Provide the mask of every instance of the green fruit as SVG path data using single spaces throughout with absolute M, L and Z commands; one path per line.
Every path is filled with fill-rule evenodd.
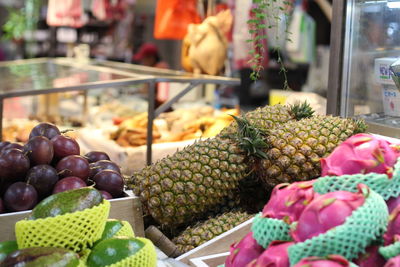
M 112 238 L 104 240 L 98 243 L 92 250 L 88 258 L 87 262 L 87 266 L 92 267 L 98 267 L 110 265 L 118 262 L 137 253 L 141 249 L 144 247 L 145 243 L 140 240 L 134 238 L 122 237 Z
M 0 262 L 6 258 L 9 254 L 17 250 L 18 250 L 18 246 L 16 242 L 17 241 L 6 241 L 4 242 L 0 242 Z
M 105 225 L 105 227 L 102 236 L 98 242 L 99 242 L 106 239 L 112 238 L 123 226 L 122 222 L 118 220 L 112 219 L 108 219 Z
M 34 220 L 40 218 L 54 217 L 60 215 L 71 213 L 84 210 L 99 205 L 103 200 L 101 193 L 97 190 L 93 188 L 88 187 L 67 191 L 52 195 L 48 197 L 43 200 L 32 210 L 32 214 L 28 219 Z
M 32 248 L 28 248 L 16 251 L 8 255 L 1 264 L 1 266 L 10 266 L 33 267 L 40 267 L 44 266 L 49 267 L 77 267 L 79 264 L 79 260 L 78 255 L 71 251 L 62 248 L 44 247 L 36 247 Z

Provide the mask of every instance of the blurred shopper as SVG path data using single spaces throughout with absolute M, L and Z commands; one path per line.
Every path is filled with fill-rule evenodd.
M 150 43 L 144 43 L 139 49 L 137 53 L 133 55 L 133 61 L 145 66 L 161 68 L 166 69 L 170 68 L 169 67 L 167 63 L 162 61 L 161 60 L 157 47 L 154 44 Z

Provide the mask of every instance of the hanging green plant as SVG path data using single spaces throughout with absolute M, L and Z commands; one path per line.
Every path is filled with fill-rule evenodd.
M 7 10 L 9 15 L 6 22 L 2 28 L 4 34 L 2 38 L 8 40 L 21 40 L 24 36 L 25 32 L 30 31 L 34 31 L 36 28 L 39 20 L 40 12 L 41 0 L 26 0 L 23 8 L 8 8 Z
M 2 39 L 11 40 L 13 39 L 16 40 L 22 39 L 23 36 L 26 30 L 26 19 L 25 12 L 21 9 L 8 8 L 8 14 L 9 14 L 8 18 L 6 22 L 2 27 L 4 34 Z
M 287 70 L 284 63 L 279 45 L 282 42 L 282 38 L 287 41 L 290 41 L 290 33 L 288 30 L 291 14 L 292 0 L 286 0 L 281 1 L 275 0 L 253 0 L 253 6 L 251 10 L 251 17 L 247 22 L 249 26 L 249 31 L 251 38 L 246 42 L 253 43 L 253 48 L 249 51 L 251 58 L 250 63 L 253 71 L 250 77 L 253 81 L 259 78 L 261 70 L 263 69 L 262 63 L 266 52 L 262 41 L 272 37 L 267 34 L 273 29 L 276 29 L 275 42 L 278 46 L 272 48 L 277 54 L 277 62 L 280 67 L 280 72 L 284 77 L 283 89 L 290 89 L 287 80 Z M 279 34 L 279 28 L 283 18 L 285 25 L 284 37 Z

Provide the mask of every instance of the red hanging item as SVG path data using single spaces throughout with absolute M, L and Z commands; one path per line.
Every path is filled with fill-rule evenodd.
M 159 39 L 171 39 L 182 40 L 187 32 L 187 28 L 189 24 L 197 24 L 201 22 L 201 19 L 197 11 L 197 0 L 158 0 L 157 3 L 155 21 L 154 34 L 154 38 Z

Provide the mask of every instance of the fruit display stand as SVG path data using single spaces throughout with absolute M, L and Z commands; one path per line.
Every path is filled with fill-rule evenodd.
M 110 213 L 110 218 L 114 218 L 120 220 L 128 221 L 131 225 L 134 231 L 135 235 L 140 237 L 144 237 L 144 233 L 143 216 L 142 210 L 141 203 L 138 197 L 132 195 L 132 193 L 128 191 L 125 197 L 117 199 L 110 199 L 111 206 Z M 11 240 L 15 239 L 15 224 L 16 222 L 25 218 L 32 212 L 30 211 L 22 211 L 19 212 L 0 214 L 0 223 L 1 227 L 0 236 L 0 242 Z
M 81 91 L 85 92 L 89 90 L 128 86 L 145 83 L 149 84 L 148 99 L 148 121 L 146 159 L 147 165 L 152 162 L 152 155 L 153 127 L 154 119 L 163 112 L 167 110 L 177 101 L 193 89 L 201 85 L 209 84 L 226 85 L 239 85 L 240 79 L 205 75 L 196 75 L 179 71 L 165 70 L 154 68 L 114 62 L 96 61 L 81 62 L 71 58 L 38 58 L 40 59 L 19 60 L 0 63 L 0 74 L 2 81 L 0 88 L 0 132 L 2 132 L 3 124 L 3 117 L 4 99 L 15 97 L 47 94 L 63 92 L 77 91 Z M 155 86 L 157 82 L 169 82 L 187 84 L 187 87 L 183 89 L 171 99 L 156 109 L 155 108 Z M 48 106 L 45 109 L 49 110 Z

